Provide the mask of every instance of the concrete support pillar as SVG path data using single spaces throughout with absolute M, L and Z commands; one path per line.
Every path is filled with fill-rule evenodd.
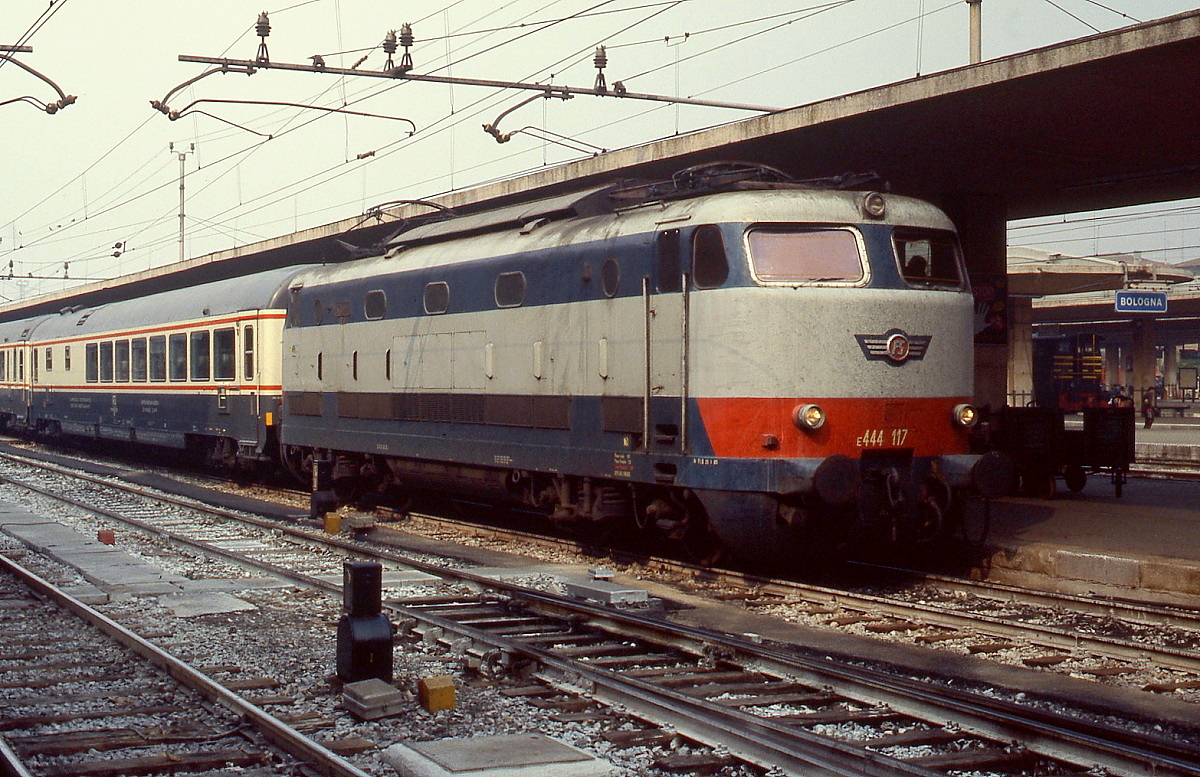
M 997 409 L 1006 404 L 1009 364 L 1007 272 L 1007 208 L 1003 198 L 974 195 L 946 194 L 938 203 L 953 221 L 958 229 L 975 298 L 974 352 L 975 358 L 974 383 L 974 402 L 980 406 L 987 405 Z
M 1179 395 L 1178 372 L 1178 364 L 1179 348 L 1175 345 L 1166 345 L 1164 348 L 1163 377 L 1165 386 L 1168 387 L 1169 396 L 1176 399 Z
M 1147 317 L 1133 320 L 1132 374 L 1131 379 L 1135 401 L 1140 409 L 1144 391 L 1151 389 L 1155 386 L 1156 353 L 1155 348 L 1155 330 L 1153 318 Z
M 1107 387 L 1111 392 L 1123 385 L 1121 365 L 1121 347 L 1115 343 L 1109 343 L 1103 347 L 1104 355 L 1104 380 Z
M 1011 353 L 1008 378 L 1009 404 L 1017 407 L 1026 406 L 1033 397 L 1033 364 L 1034 360 L 1033 343 L 1032 298 L 1011 296 L 1008 301 L 1010 313 L 1009 318 Z

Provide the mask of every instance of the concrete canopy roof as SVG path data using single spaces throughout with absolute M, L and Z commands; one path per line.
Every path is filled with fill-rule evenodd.
M 465 212 L 522 199 L 551 196 L 620 178 L 663 178 L 688 166 L 728 159 L 762 162 L 804 179 L 872 170 L 891 183 L 892 190 L 946 205 L 966 196 L 991 199 L 1012 219 L 1181 198 L 1200 195 L 1200 99 L 1200 10 L 1161 20 L 851 94 L 601 155 L 443 197 L 441 203 Z M 350 256 L 336 241 L 365 245 L 384 237 L 394 226 L 357 217 L 143 273 L 133 283 L 145 291 L 298 263 L 342 260 Z M 0 320 L 74 303 L 99 304 L 122 279 L 0 307 Z M 388 214 L 400 219 L 428 211 L 409 205 Z
M 1195 277 L 1191 272 L 1148 260 L 1136 255 L 1126 254 L 1097 257 L 1081 257 L 1065 255 L 1027 247 L 1010 247 L 1008 251 L 1008 290 L 1011 295 L 1034 297 L 1123 289 L 1130 284 L 1173 284 L 1191 282 Z

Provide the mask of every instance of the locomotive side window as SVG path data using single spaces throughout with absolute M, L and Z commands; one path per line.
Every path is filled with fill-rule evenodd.
M 323 352 L 318 352 L 316 366 L 317 380 L 323 380 Z
M 185 381 L 187 377 L 187 335 L 182 333 L 170 335 L 168 340 L 169 366 L 169 376 L 171 381 Z
M 606 296 L 610 298 L 615 296 L 619 288 L 620 278 L 620 267 L 618 262 L 614 258 L 609 258 L 604 263 L 601 270 L 602 287 Z
M 247 381 L 253 380 L 255 372 L 254 367 L 254 328 L 251 324 L 244 327 L 244 376 Z
M 896 229 L 893 240 L 902 277 L 908 284 L 923 287 L 960 288 L 962 284 L 961 261 L 956 241 L 952 232 L 940 230 Z
M 94 343 L 88 343 L 85 347 L 85 363 L 86 381 L 89 383 L 96 383 L 99 379 L 99 357 L 98 344 Z
M 209 334 L 206 330 L 190 333 L 190 378 L 194 381 L 207 381 L 210 377 L 210 364 L 211 350 Z
M 681 260 L 680 229 L 671 229 L 658 233 L 656 238 L 657 248 L 657 281 L 656 286 L 659 292 L 676 292 L 681 291 Z
M 387 349 L 385 353 L 385 378 L 390 381 L 392 377 L 392 361 L 391 357 L 392 353 L 391 349 Z
M 147 342 L 145 338 L 138 338 L 131 341 L 131 379 L 135 382 L 146 382 L 148 374 L 147 349 Z
M 236 351 L 235 330 L 231 327 L 214 330 L 212 334 L 213 354 L 213 379 L 221 381 L 230 381 L 236 378 Z
M 495 284 L 494 293 L 497 306 L 502 308 L 511 307 L 517 307 L 523 304 L 526 292 L 526 280 L 523 272 L 506 272 L 498 275 Z
M 167 342 L 165 336 L 155 336 L 149 338 L 148 347 L 149 377 L 151 381 L 158 382 L 167 381 Z
M 100 382 L 105 383 L 109 383 L 113 382 L 113 341 L 99 343 L 99 370 Z
M 123 340 L 115 343 L 115 378 L 117 382 L 128 382 L 130 377 L 130 344 L 128 340 Z
M 864 278 L 864 268 L 857 235 L 848 229 L 821 229 L 805 230 L 783 229 L 755 229 L 748 234 L 748 241 L 754 274 L 759 281 L 781 283 L 808 282 L 857 282 Z
M 450 291 L 447 282 L 433 282 L 426 285 L 424 292 L 424 308 L 426 313 L 431 314 L 436 314 L 445 313 L 449 307 L 449 301 Z
M 385 292 L 381 290 L 371 290 L 365 295 L 364 304 L 364 315 L 369 320 L 378 320 L 382 319 L 386 316 L 387 308 L 387 300 Z
M 357 350 L 352 353 L 352 379 L 356 382 L 359 378 L 359 354 Z
M 706 225 L 696 228 L 692 238 L 692 270 L 693 280 L 697 288 L 708 289 L 720 287 L 728 279 L 729 265 L 721 232 L 716 226 Z

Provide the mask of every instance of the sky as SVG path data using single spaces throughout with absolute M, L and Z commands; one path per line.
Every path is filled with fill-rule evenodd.
M 238 0 L 125 0 L 119 3 L 78 0 L 5 0 L 0 10 L 0 46 L 24 43 L 34 50 L 15 57 L 78 100 L 52 115 L 35 106 L 59 99 L 54 86 L 10 62 L 0 63 L 0 303 L 169 264 L 179 259 L 180 156 L 184 173 L 184 254 L 188 259 L 356 216 L 388 201 L 431 197 L 587 156 L 746 118 L 752 111 L 594 98 L 536 100 L 517 108 L 532 92 L 276 70 L 213 74 L 177 91 L 179 85 L 204 73 L 208 66 L 178 61 L 180 55 L 255 59 L 261 42 L 254 28 L 260 11 L 268 14 L 267 56 L 273 61 L 308 64 L 317 53 L 332 67 L 382 70 L 387 56 L 380 46 L 387 32 L 412 24 L 414 73 L 590 87 L 595 83 L 594 50 L 607 47 L 606 83 L 623 81 L 630 91 L 784 108 L 964 65 L 968 62 L 968 5 L 961 0 L 637 0 L 444 0 L 422 3 L 367 0 L 283 0 L 253 4 Z M 1177 262 L 1200 257 L 1199 200 L 1011 223 L 1010 243 L 1079 255 L 1138 250 L 1158 261 Z M 1193 9 L 1197 3 L 1157 0 L 983 0 L 983 58 L 995 58 Z M 498 125 L 513 138 L 501 145 L 481 128 L 515 107 Z M 182 115 L 173 121 L 150 105 L 169 96 L 167 105 Z

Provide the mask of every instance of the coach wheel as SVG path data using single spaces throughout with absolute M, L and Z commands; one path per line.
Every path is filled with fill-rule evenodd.
M 1064 482 L 1072 493 L 1077 493 L 1083 490 L 1087 479 L 1087 475 L 1083 468 L 1077 465 L 1072 465 L 1065 468 L 1063 475 Z

